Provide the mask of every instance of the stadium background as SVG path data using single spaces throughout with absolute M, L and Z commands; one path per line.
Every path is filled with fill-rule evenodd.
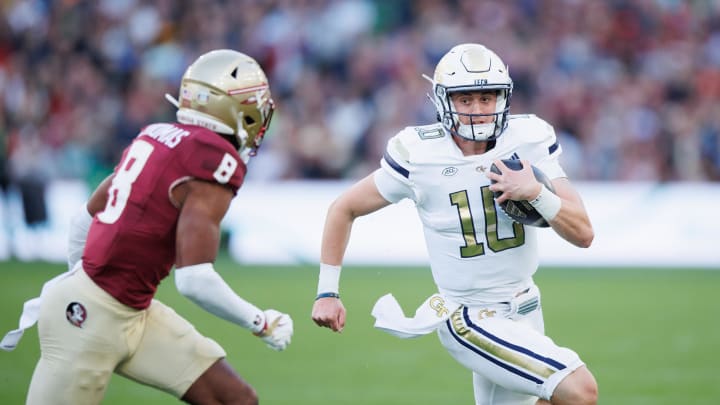
M 376 297 L 392 291 L 410 310 L 433 290 L 429 270 L 422 265 L 424 247 L 410 208 L 360 223 L 359 241 L 351 242 L 352 265 L 345 270 L 342 287 L 351 322 L 340 337 L 314 327 L 309 319 L 322 214 L 331 198 L 351 181 L 376 168 L 386 140 L 405 125 L 433 122 L 434 114 L 421 73 L 430 74 L 440 56 L 458 42 L 481 42 L 496 50 L 510 68 L 515 84 L 511 110 L 516 113 L 534 112 L 554 125 L 563 148 L 563 164 L 585 196 L 597 231 L 596 245 L 587 250 L 569 249 L 548 236 L 537 280 L 543 290 L 549 335 L 580 352 L 598 377 L 603 404 L 712 404 L 720 397 L 720 380 L 714 371 L 720 338 L 714 292 L 720 284 L 720 258 L 716 237 L 720 171 L 720 4 L 716 1 L 639 0 L 635 1 L 379 1 L 274 1 L 9 0 L 0 3 L 0 216 L 1 328 L 14 329 L 22 302 L 38 292 L 43 280 L 62 271 L 67 215 L 112 168 L 113 163 L 141 126 L 156 120 L 173 120 L 173 110 L 162 94 L 175 94 L 184 67 L 203 51 L 227 46 L 253 55 L 267 71 L 279 109 L 265 143 L 250 165 L 247 187 L 241 191 L 226 224 L 227 239 L 218 267 L 237 291 L 262 305 L 287 309 L 296 320 L 296 338 L 287 353 L 273 354 L 243 332 L 205 314 L 177 295 L 170 282 L 163 285 L 159 296 L 228 349 L 232 363 L 258 388 L 264 403 L 421 404 L 471 403 L 470 375 L 445 354 L 433 336 L 404 342 L 373 330 L 369 311 Z M 21 404 L 37 355 L 36 330 L 32 330 L 15 352 L 0 354 L 0 401 Z M 106 403 L 175 403 L 167 395 L 114 378 Z M 387 245 L 381 236 L 398 235 L 373 226 L 395 224 L 412 237 L 408 246 Z M 272 227 L 289 232 L 259 232 L 270 218 Z

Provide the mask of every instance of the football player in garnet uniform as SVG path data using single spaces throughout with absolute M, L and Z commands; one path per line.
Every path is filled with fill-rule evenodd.
M 125 151 L 113 174 L 103 181 L 71 224 L 69 260 L 72 270 L 47 285 L 42 294 L 38 322 L 42 354 L 34 372 L 27 399 L 27 404 L 100 404 L 112 372 L 169 393 L 191 404 L 256 404 L 258 400 L 254 389 L 243 380 L 225 360 L 226 353 L 215 341 L 200 334 L 187 320 L 153 297 L 159 282 L 168 276 L 173 266 L 177 289 L 196 304 L 215 315 L 249 330 L 277 351 L 289 345 L 294 326 L 289 316 L 272 309 L 263 311 L 235 294 L 212 267 L 219 245 L 219 225 L 244 178 L 247 160 L 256 152 L 269 125 L 274 106 L 266 76 L 254 59 L 233 50 L 216 50 L 200 56 L 183 75 L 178 100 L 167 96 L 178 108 L 177 123 L 156 123 L 144 127 Z
M 539 291 L 533 280 L 538 264 L 538 228 L 517 223 L 501 212 L 498 205 L 506 200 L 528 201 L 562 238 L 579 247 L 589 247 L 595 234 L 580 197 L 568 179 L 558 160 L 562 150 L 550 125 L 534 115 L 508 115 L 513 84 L 506 66 L 494 52 L 479 44 L 461 44 L 451 49 L 439 62 L 432 79 L 432 98 L 441 123 L 408 127 L 389 140 L 380 168 L 345 192 L 329 207 L 322 240 L 318 293 L 311 316 L 319 326 L 338 331 L 345 327 L 345 310 L 338 292 L 341 265 L 354 219 L 407 198 L 413 201 L 423 225 L 432 274 L 439 292 L 430 296 L 409 322 L 391 295 L 380 299 L 373 310 L 377 326 L 400 337 L 411 337 L 436 331 L 442 344 L 459 363 L 472 371 L 476 404 L 594 404 L 597 400 L 597 386 L 593 376 L 575 352 L 556 344 L 544 334 L 543 318 Z M 531 164 L 536 166 L 550 178 L 555 192 L 540 184 L 533 175 Z M 500 160 L 512 158 L 524 162 L 522 171 L 509 170 Z M 503 175 L 489 171 L 494 162 Z M 501 192 L 496 200 L 492 192 Z

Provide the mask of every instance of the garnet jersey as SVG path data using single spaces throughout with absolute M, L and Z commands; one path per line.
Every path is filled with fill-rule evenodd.
M 105 208 L 96 215 L 90 228 L 83 256 L 83 267 L 94 282 L 123 304 L 139 309 L 146 308 L 150 303 L 161 280 L 168 275 L 176 257 L 176 227 L 180 211 L 169 198 L 172 188 L 190 179 L 198 179 L 217 183 L 229 187 L 235 194 L 242 183 L 247 168 L 230 142 L 210 130 L 197 126 L 161 123 L 146 126 L 124 152 L 122 159 L 116 168 Z
M 440 124 L 407 128 L 389 140 L 385 155 L 375 176 L 375 182 L 381 194 L 387 201 L 396 202 L 404 198 L 413 200 L 422 223 L 433 277 L 441 293 L 459 303 L 470 305 L 506 301 L 516 293 L 532 284 L 531 277 L 538 267 L 536 228 L 522 225 L 513 221 L 505 215 L 495 202 L 489 187 L 490 181 L 485 174 L 495 159 L 527 159 L 552 179 L 566 176 L 558 161 L 561 151 L 553 129 L 549 124 L 533 115 L 510 116 L 508 127 L 492 149 L 481 155 L 465 156 Z

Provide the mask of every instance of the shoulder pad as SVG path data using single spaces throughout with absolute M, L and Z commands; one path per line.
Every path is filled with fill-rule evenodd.
M 390 140 L 396 139 L 396 141 L 388 144 L 388 148 L 392 147 L 398 150 L 400 157 L 409 161 L 413 151 L 424 148 L 433 147 L 447 136 L 440 123 L 423 126 L 416 126 L 406 127 Z
M 386 149 L 381 162 L 383 167 L 387 168 L 392 173 L 407 178 L 409 177 L 409 151 L 406 143 L 412 142 L 412 138 L 408 139 L 410 133 L 407 128 L 390 139 L 387 144 Z
M 544 120 L 533 114 L 527 114 L 525 115 L 514 115 L 510 116 L 508 129 L 507 130 L 513 137 L 526 143 L 542 143 L 549 142 L 554 143 L 556 138 L 554 130 L 552 126 Z
M 441 139 L 446 135 L 439 124 L 433 124 L 431 125 L 406 127 L 388 141 L 385 153 L 382 160 L 386 169 L 391 169 L 390 172 L 405 178 L 409 178 L 412 165 L 412 161 L 411 157 L 429 141 Z
M 533 114 L 525 115 L 514 115 L 510 117 L 508 128 L 499 140 L 509 149 L 517 152 L 520 157 L 527 158 L 534 162 L 549 156 L 561 153 L 561 148 L 559 144 L 553 128 L 549 123 Z
M 239 188 L 243 181 L 246 171 L 246 166 L 231 143 L 212 131 L 197 127 L 192 132 L 183 148 L 183 161 L 189 175 L 196 178 L 230 186 L 235 192 Z

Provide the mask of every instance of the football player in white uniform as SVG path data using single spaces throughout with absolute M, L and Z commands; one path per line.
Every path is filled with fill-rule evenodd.
M 432 79 L 432 100 L 437 109 L 440 123 L 406 128 L 389 140 L 380 168 L 348 189 L 329 208 L 323 233 L 318 294 L 311 317 L 320 326 L 341 332 L 345 323 L 345 309 L 339 297 L 340 270 L 354 219 L 407 198 L 414 202 L 423 225 L 432 273 L 438 291 L 421 306 L 413 319 L 393 317 L 383 298 L 375 306 L 376 326 L 402 337 L 414 336 L 436 330 L 442 343 L 455 359 L 473 372 L 474 392 L 476 404 L 596 404 L 597 385 L 593 376 L 575 352 L 557 345 L 545 335 L 539 292 L 532 278 L 538 266 L 537 228 L 516 223 L 502 212 L 498 204 L 504 200 L 529 201 L 561 237 L 579 247 L 590 247 L 594 233 L 583 203 L 558 162 L 562 150 L 550 125 L 534 115 L 508 115 L 513 85 L 506 66 L 494 52 L 479 44 L 461 44 L 452 49 L 439 61 Z M 530 164 L 543 171 L 552 181 L 554 193 L 535 179 Z M 520 159 L 524 169 L 514 172 L 502 164 L 501 159 Z M 494 162 L 503 174 L 490 173 L 489 168 Z M 496 200 L 493 191 L 502 193 Z

